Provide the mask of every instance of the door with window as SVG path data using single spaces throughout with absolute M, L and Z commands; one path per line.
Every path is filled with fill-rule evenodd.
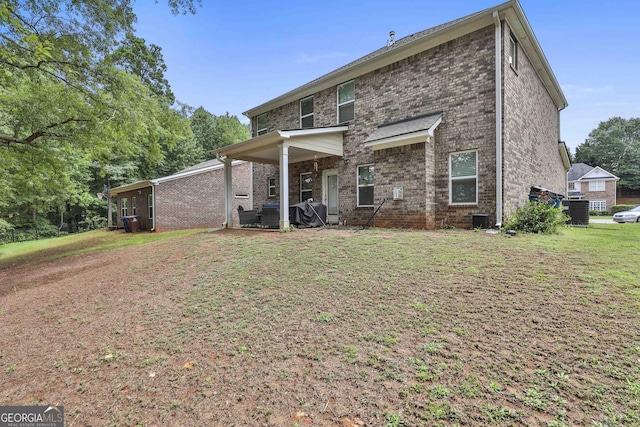
M 336 169 L 323 171 L 323 202 L 327 207 L 327 222 L 333 224 L 337 224 L 339 220 L 338 199 L 338 174 Z

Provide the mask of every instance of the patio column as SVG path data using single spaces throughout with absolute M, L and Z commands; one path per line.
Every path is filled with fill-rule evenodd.
M 288 177 L 289 151 L 289 145 L 283 143 L 279 145 L 280 176 L 280 214 L 279 229 L 288 229 L 290 225 L 289 220 L 289 203 L 288 199 L 289 195 L 289 181 Z
M 226 157 L 223 162 L 224 164 L 224 188 L 225 220 L 224 224 L 223 224 L 225 228 L 233 228 L 234 224 L 233 213 L 233 207 L 232 184 L 232 158 Z

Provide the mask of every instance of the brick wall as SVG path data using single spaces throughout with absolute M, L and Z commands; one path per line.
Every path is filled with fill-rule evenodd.
M 354 225 L 363 224 L 385 197 L 387 201 L 374 220 L 374 225 L 394 227 L 436 228 L 448 225 L 472 227 L 472 213 L 490 214 L 490 222 L 495 220 L 496 187 L 495 118 L 495 74 L 494 29 L 492 25 L 482 29 L 361 76 L 355 79 L 355 120 L 349 123 L 349 129 L 344 135 L 344 159 L 330 158 L 318 163 L 317 177 L 325 167 L 338 169 L 340 220 Z M 558 115 L 555 106 L 525 55 L 521 54 L 517 74 L 503 66 L 504 88 L 505 209 L 511 210 L 525 200 L 531 185 L 541 185 L 562 193 L 565 173 L 558 153 Z M 364 141 L 380 125 L 441 111 L 444 117 L 435 134 L 435 141 L 376 151 L 364 146 Z M 476 150 L 478 158 L 478 203 L 460 206 L 449 204 L 449 157 L 452 152 Z M 336 86 L 314 94 L 314 123 L 316 127 L 336 125 Z M 375 165 L 375 207 L 357 207 L 357 166 L 371 163 Z M 269 130 L 299 128 L 299 103 L 293 102 L 267 113 Z M 278 166 L 256 165 L 254 192 L 256 205 L 265 200 L 267 176 L 277 176 Z M 290 204 L 299 202 L 299 173 L 312 170 L 313 164 L 290 165 Z M 403 187 L 404 200 L 392 201 L 393 187 Z M 321 190 L 320 180 L 316 179 L 314 185 L 314 199 Z
M 583 199 L 591 201 L 603 200 L 606 201 L 606 210 L 610 211 L 613 206 L 620 202 L 616 198 L 616 181 L 612 180 L 606 180 L 605 183 L 605 191 L 589 191 L 589 181 L 580 181 L 580 191 L 586 195 Z
M 558 153 L 559 131 L 559 115 L 556 107 L 526 55 L 519 49 L 517 69 L 508 64 L 505 54 L 503 64 L 504 91 L 503 168 L 503 185 L 504 215 L 506 220 L 510 213 L 527 202 L 531 186 L 537 185 L 565 195 L 566 181 L 566 172 Z M 504 47 L 506 50 L 509 37 L 509 27 L 504 23 Z
M 162 182 L 155 186 L 155 201 L 154 212 L 156 223 L 156 231 L 197 228 L 220 228 L 225 219 L 224 204 L 224 169 L 220 169 Z M 252 174 L 251 163 L 245 162 L 232 168 L 234 220 L 238 223 L 237 210 L 238 206 L 242 204 L 245 209 L 250 209 L 252 202 L 251 178 Z M 137 207 L 137 213 L 142 229 L 147 231 L 153 229 L 153 222 L 148 215 L 147 195 L 151 193 L 151 187 L 118 194 L 117 199 L 117 217 L 120 218 L 122 198 L 128 198 L 129 208 L 129 215 L 133 215 L 131 208 L 131 197 L 136 197 Z M 240 194 L 247 194 L 249 197 L 236 197 Z

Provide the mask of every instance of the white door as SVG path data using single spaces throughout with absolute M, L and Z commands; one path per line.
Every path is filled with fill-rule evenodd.
M 337 170 L 332 169 L 323 171 L 323 204 L 327 206 L 327 221 L 331 224 L 338 224 L 338 177 Z

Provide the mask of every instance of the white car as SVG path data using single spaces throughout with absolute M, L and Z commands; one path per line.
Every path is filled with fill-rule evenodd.
M 625 222 L 629 223 L 640 222 L 640 205 L 628 211 L 625 211 L 614 214 L 613 219 L 614 222 L 624 223 Z

